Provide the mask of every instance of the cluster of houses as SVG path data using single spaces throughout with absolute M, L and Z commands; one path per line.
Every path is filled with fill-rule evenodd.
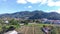
M 42 21 L 42 23 L 49 24 L 60 24 L 60 20 L 51 20 L 43 18 Z

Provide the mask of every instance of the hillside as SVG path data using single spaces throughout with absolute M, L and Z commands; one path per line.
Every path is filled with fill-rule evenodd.
M 55 12 L 45 13 L 47 12 L 41 11 L 36 10 L 31 12 L 29 11 L 23 11 L 10 14 L 1 14 L 0 17 L 1 18 L 7 17 L 12 18 L 23 18 L 34 19 L 38 19 L 45 18 L 49 19 L 60 20 L 60 14 Z

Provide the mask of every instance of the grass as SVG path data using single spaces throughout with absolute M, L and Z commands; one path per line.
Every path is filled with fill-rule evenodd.
M 50 26 L 50 25 L 53 26 L 52 24 L 29 24 L 25 26 L 34 26 L 34 25 L 42 27 L 43 25 Z

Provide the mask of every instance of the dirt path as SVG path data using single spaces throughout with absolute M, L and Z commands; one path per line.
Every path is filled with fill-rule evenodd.
M 29 28 L 27 32 L 25 33 L 28 34 L 33 34 L 33 30 L 31 26 L 29 26 Z
M 25 31 L 25 34 L 27 34 L 27 33 L 29 29 L 29 27 L 27 27 Z
M 33 34 L 35 34 L 35 27 L 33 25 Z

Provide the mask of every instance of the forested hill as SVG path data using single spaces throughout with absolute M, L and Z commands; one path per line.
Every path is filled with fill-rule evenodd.
M 34 11 L 29 12 L 31 11 L 23 11 L 10 14 L 0 14 L 0 18 L 8 17 L 11 18 L 21 18 L 34 19 L 38 19 L 45 18 L 49 19 L 60 20 L 60 14 L 55 12 L 51 12 L 49 13 L 39 10 L 41 11 L 36 10 Z

